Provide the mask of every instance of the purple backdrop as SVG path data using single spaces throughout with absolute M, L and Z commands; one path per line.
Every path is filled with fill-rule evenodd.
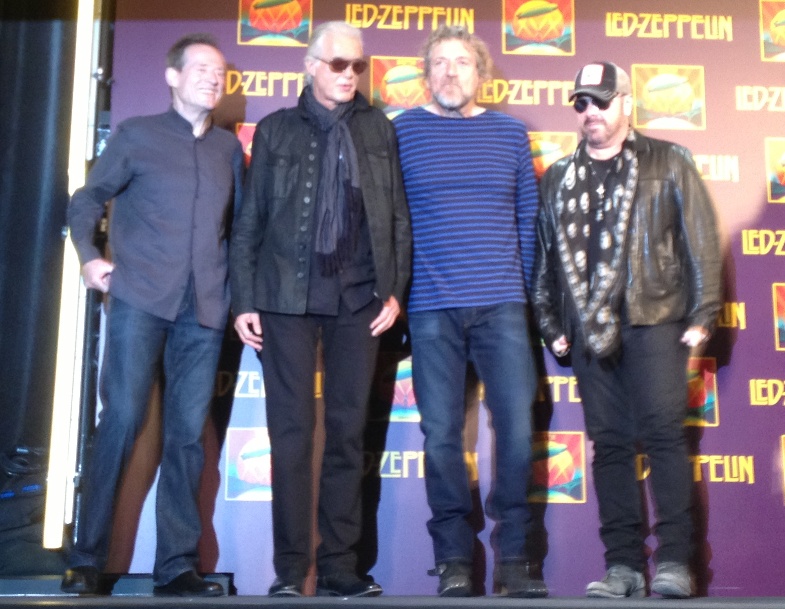
M 493 80 L 481 91 L 480 102 L 523 119 L 533 133 L 533 148 L 539 171 L 575 145 L 576 124 L 567 100 L 577 68 L 594 59 L 612 59 L 630 72 L 635 92 L 635 125 L 650 135 L 683 143 L 692 150 L 718 208 L 723 236 L 727 304 L 714 340 L 691 368 L 689 433 L 696 452 L 696 520 L 699 534 L 696 564 L 702 594 L 736 596 L 777 596 L 785 593 L 780 565 L 785 564 L 783 476 L 784 417 L 782 371 L 785 346 L 785 297 L 784 242 L 785 194 L 785 63 L 785 2 L 720 0 L 709 3 L 629 0 L 482 1 L 390 4 L 302 0 L 248 9 L 250 2 L 117 0 L 112 124 L 130 116 L 162 112 L 170 102 L 163 77 L 166 48 L 181 34 L 207 30 L 219 38 L 231 69 L 220 119 L 237 131 L 247 145 L 254 123 L 274 109 L 295 105 L 304 50 L 301 44 L 313 23 L 345 18 L 364 28 L 366 54 L 372 57 L 372 72 L 361 79 L 361 90 L 391 114 L 424 100 L 418 78 L 387 82 L 385 75 L 400 65 L 416 74 L 418 49 L 435 22 L 462 21 L 487 41 L 496 63 Z M 222 370 L 217 393 L 234 398 L 226 441 L 210 427 L 207 444 L 215 455 L 205 493 L 218 495 L 205 500 L 210 541 L 203 551 L 206 569 L 234 572 L 240 594 L 263 594 L 272 580 L 269 489 L 269 458 L 260 365 L 247 349 L 238 367 Z M 603 573 L 602 551 L 590 468 L 591 446 L 584 437 L 582 415 L 570 370 L 559 366 L 546 353 L 542 400 L 534 408 L 552 435 L 538 438 L 533 497 L 549 537 L 544 571 L 553 595 L 581 595 L 587 582 Z M 371 423 L 377 437 L 368 454 L 369 471 L 381 488 L 378 510 L 378 554 L 371 572 L 390 594 L 433 594 L 436 582 L 425 574 L 434 561 L 425 525 L 428 515 L 421 470 L 422 446 L 407 364 L 391 356 L 379 395 L 393 394 L 391 415 Z M 481 403 L 469 411 L 466 441 L 471 471 L 483 500 L 490 486 L 492 435 Z M 151 494 L 143 508 L 130 570 L 151 571 L 154 543 Z M 488 535 L 493 522 L 480 520 L 478 565 L 486 565 L 488 586 L 493 565 Z M 641 478 L 646 478 L 646 461 L 641 457 Z

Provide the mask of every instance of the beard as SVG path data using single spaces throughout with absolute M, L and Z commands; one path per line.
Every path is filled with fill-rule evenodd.
M 462 91 L 456 94 L 449 94 L 441 91 L 433 94 L 433 99 L 439 106 L 445 110 L 452 112 L 458 111 L 466 106 L 471 101 L 471 97 L 464 95 Z

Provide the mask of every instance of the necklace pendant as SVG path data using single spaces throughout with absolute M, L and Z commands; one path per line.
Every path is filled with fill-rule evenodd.
M 600 198 L 600 199 L 604 199 L 605 189 L 604 184 L 601 183 L 597 188 L 596 191 Z

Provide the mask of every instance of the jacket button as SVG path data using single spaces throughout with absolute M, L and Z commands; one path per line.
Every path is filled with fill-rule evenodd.
M 298 272 L 297 274 L 297 278 L 302 279 L 304 277 L 304 273 L 302 272 Z
M 313 154 L 309 154 L 308 159 L 312 161 L 315 160 L 315 155 Z
M 305 196 L 303 200 L 305 204 L 309 204 L 311 200 L 312 199 L 308 196 Z
M 301 233 L 302 232 L 305 232 L 307 230 L 307 226 L 306 225 L 302 225 L 300 228 Z

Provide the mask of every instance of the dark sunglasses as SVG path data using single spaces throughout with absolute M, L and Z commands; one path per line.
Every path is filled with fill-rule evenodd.
M 575 99 L 573 105 L 574 108 L 577 113 L 584 113 L 591 103 L 600 110 L 603 111 L 607 110 L 611 104 L 614 98 L 618 96 L 616 93 L 612 98 L 606 101 L 595 98 L 587 95 L 581 96 Z
M 362 74 L 368 67 L 368 63 L 365 59 L 350 60 L 339 58 L 334 58 L 329 61 L 321 58 L 315 57 L 315 59 L 327 64 L 332 72 L 337 73 L 342 73 L 351 65 L 353 72 L 358 75 Z

